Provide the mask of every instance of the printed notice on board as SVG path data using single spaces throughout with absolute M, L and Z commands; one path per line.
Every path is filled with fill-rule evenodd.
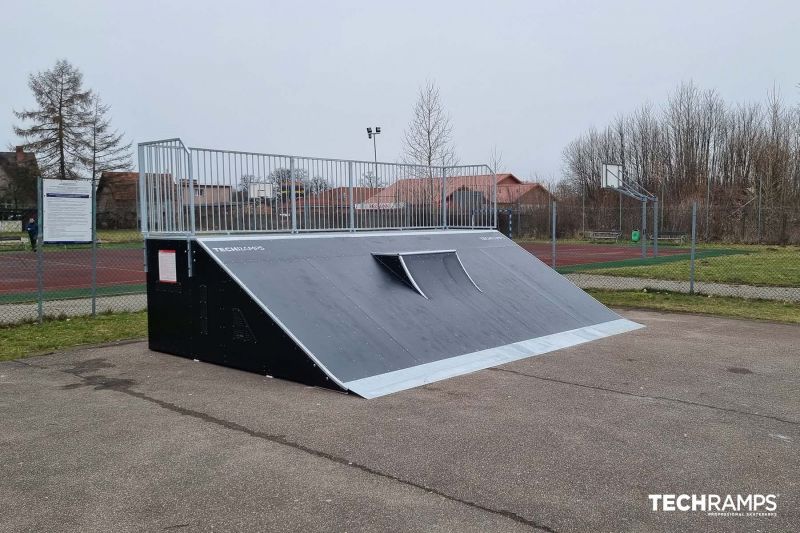
M 175 250 L 158 250 L 158 268 L 159 282 L 166 283 L 177 283 L 176 253 Z
M 42 179 L 43 238 L 44 242 L 53 243 L 87 243 L 92 241 L 92 182 L 87 180 L 74 180 Z

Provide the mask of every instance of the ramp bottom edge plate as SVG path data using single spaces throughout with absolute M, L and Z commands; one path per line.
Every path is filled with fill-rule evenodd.
M 378 375 L 351 381 L 342 384 L 349 390 L 365 398 L 374 398 L 415 387 L 488 368 L 592 341 L 598 339 L 639 329 L 645 326 L 626 319 L 615 320 L 501 346 Z

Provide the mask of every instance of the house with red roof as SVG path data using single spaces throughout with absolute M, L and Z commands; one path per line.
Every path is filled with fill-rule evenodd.
M 552 196 L 540 183 L 526 183 L 510 173 L 493 175 L 451 176 L 446 177 L 444 196 L 442 189 L 442 181 L 440 177 L 424 178 L 407 178 L 398 180 L 391 185 L 380 190 L 362 202 L 356 203 L 356 209 L 372 210 L 402 209 L 408 206 L 424 205 L 440 207 L 443 195 L 449 208 L 480 208 L 490 205 L 496 183 L 497 205 L 498 209 L 517 208 L 547 204 Z

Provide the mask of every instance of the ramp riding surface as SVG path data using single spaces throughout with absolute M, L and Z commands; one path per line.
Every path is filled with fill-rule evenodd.
M 267 373 L 298 381 L 326 385 L 370 398 L 639 328 L 638 324 L 621 318 L 498 232 L 490 230 L 453 230 L 227 237 L 198 237 L 193 245 L 194 269 L 194 298 L 190 313 L 202 315 L 190 327 L 198 349 L 159 348 L 159 331 L 151 329 L 151 345 L 155 349 Z M 203 274 L 218 267 L 264 313 L 253 313 L 237 303 L 233 320 L 228 310 L 214 305 Z M 236 357 L 250 359 L 246 362 L 204 355 L 218 324 L 237 340 Z M 309 364 L 270 364 L 270 359 L 279 357 L 275 344 L 259 336 L 267 330 L 279 333 L 296 347 L 294 358 L 306 357 Z M 149 255 L 177 244 L 175 240 L 152 239 Z M 150 299 L 159 298 L 158 272 L 150 272 Z M 304 374 L 322 371 L 324 381 Z M 194 309 L 199 295 L 203 311 Z

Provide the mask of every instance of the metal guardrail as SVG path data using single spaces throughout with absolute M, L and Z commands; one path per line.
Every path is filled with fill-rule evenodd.
M 283 155 L 186 147 L 178 138 L 142 143 L 138 145 L 141 229 L 144 234 L 161 233 L 195 234 L 200 233 L 343 231 L 438 228 L 495 228 L 497 223 L 496 204 L 496 176 L 487 165 L 444 166 L 428 166 Z

